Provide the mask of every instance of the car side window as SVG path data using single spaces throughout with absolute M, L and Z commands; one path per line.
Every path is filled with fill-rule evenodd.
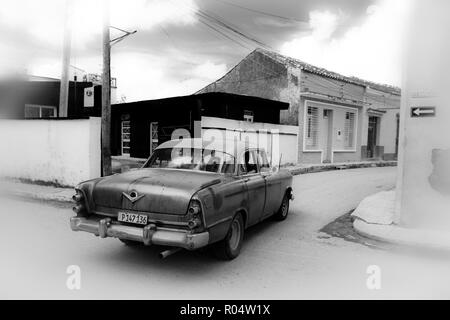
M 262 172 L 270 172 L 271 170 L 271 169 L 267 156 L 266 152 L 263 150 L 258 150 L 257 155 L 260 168 L 261 173 Z
M 257 160 L 255 157 L 255 153 L 252 151 L 246 151 L 243 156 L 239 164 L 239 170 L 241 175 L 257 173 L 258 171 L 258 167 Z

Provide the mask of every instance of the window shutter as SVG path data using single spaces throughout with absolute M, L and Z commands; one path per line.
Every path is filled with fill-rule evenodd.
M 307 111 L 306 126 L 306 145 L 307 149 L 312 150 L 316 150 L 318 147 L 319 125 L 319 109 L 316 107 L 308 107 Z
M 354 112 L 346 112 L 345 123 L 344 135 L 345 139 L 345 143 L 344 147 L 347 149 L 354 149 L 355 145 L 355 121 L 356 117 Z

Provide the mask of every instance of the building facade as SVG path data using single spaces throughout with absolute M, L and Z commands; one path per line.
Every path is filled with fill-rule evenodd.
M 344 76 L 267 50 L 257 49 L 245 58 L 222 78 L 202 89 L 197 93 L 216 92 L 224 92 L 255 96 L 289 103 L 289 109 L 281 112 L 281 124 L 299 126 L 298 163 L 321 163 L 358 161 L 372 159 L 393 159 L 397 158 L 398 132 L 398 118 L 401 92 L 398 88 L 374 83 L 356 78 Z
M 111 128 L 112 142 L 112 155 L 136 158 L 147 158 L 158 145 L 174 138 L 174 132 L 184 132 L 191 137 L 200 137 L 203 129 L 212 129 L 222 131 L 231 130 L 230 121 L 235 119 L 234 126 L 241 121 L 256 124 L 262 124 L 258 127 L 264 128 L 263 124 L 269 124 L 276 125 L 280 123 L 280 111 L 289 109 L 289 105 L 286 103 L 255 97 L 224 93 L 204 93 L 206 94 L 183 96 L 118 104 L 112 105 L 112 124 Z

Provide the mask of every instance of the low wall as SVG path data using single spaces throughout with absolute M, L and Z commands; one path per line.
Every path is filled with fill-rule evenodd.
M 281 165 L 292 164 L 297 164 L 298 148 L 298 136 L 299 128 L 295 126 L 280 125 L 265 123 L 252 123 L 244 121 L 210 117 L 202 117 L 201 123 L 202 131 L 202 136 L 204 136 L 206 130 L 219 130 L 226 136 L 229 134 L 234 135 L 238 135 L 241 140 L 249 139 L 250 142 L 256 143 L 266 150 L 274 165 L 279 163 L 281 157 Z
M 80 120 L 0 120 L 0 134 L 2 149 L 2 155 L 0 159 L 0 176 L 49 183 L 64 186 L 74 186 L 82 181 L 101 176 L 101 147 L 100 142 L 101 126 L 100 117 Z

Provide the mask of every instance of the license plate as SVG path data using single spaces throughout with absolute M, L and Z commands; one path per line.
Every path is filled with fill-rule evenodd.
M 137 224 L 142 225 L 146 225 L 148 217 L 145 215 L 130 213 L 123 212 L 119 212 L 118 215 L 118 221 L 129 223 Z

